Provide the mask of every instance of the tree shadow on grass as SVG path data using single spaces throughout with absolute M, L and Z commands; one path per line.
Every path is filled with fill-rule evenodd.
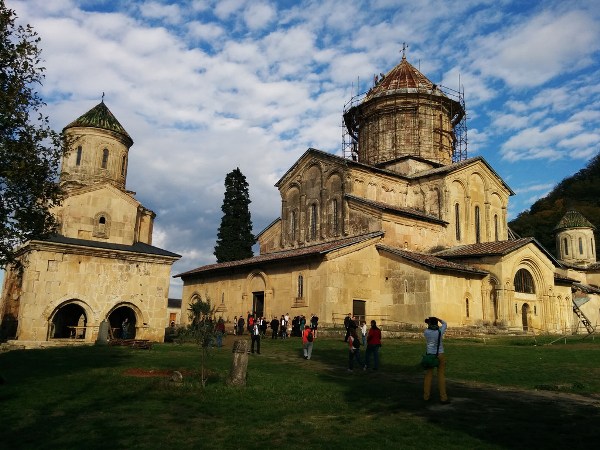
M 589 448 L 590 443 L 597 441 L 600 418 L 600 401 L 572 394 L 533 391 L 472 383 L 460 383 L 447 379 L 447 388 L 451 404 L 441 404 L 437 399 L 437 377 L 434 376 L 431 401 L 425 402 L 422 398 L 423 370 L 416 364 L 383 364 L 378 372 L 355 367 L 353 374 L 347 372 L 347 352 L 324 349 L 314 358 L 330 367 L 321 376 L 323 381 L 344 384 L 347 388 L 347 403 L 365 408 L 373 415 L 385 415 L 399 413 L 412 415 L 423 419 L 434 426 L 466 434 L 491 445 L 514 449 L 529 448 L 561 449 L 566 448 Z

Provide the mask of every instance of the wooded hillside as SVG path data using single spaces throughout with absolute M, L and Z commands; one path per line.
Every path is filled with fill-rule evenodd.
M 600 154 L 597 154 L 586 167 L 570 177 L 564 179 L 545 197 L 536 201 L 530 209 L 519 214 L 517 218 L 508 223 L 510 228 L 521 237 L 534 237 L 548 250 L 556 256 L 554 228 L 565 213 L 570 210 L 577 210 L 597 228 L 596 232 L 600 229 Z M 596 252 L 598 249 L 598 236 L 596 233 Z

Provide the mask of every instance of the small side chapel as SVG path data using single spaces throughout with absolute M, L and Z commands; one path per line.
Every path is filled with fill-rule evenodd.
M 81 342 L 94 342 L 98 335 L 100 322 L 107 321 L 113 337 L 122 337 L 122 323 L 128 321 L 127 337 L 163 342 L 165 331 L 171 265 L 181 257 L 177 254 L 152 246 L 152 236 L 155 214 L 135 199 L 135 193 L 126 189 L 129 150 L 134 142 L 103 101 L 63 129 L 73 144 L 71 151 L 63 157 L 59 182 L 66 194 L 62 204 L 53 211 L 59 222 L 58 233 L 47 240 L 33 240 L 25 243 L 17 252 L 24 269 L 20 271 L 10 268 L 6 272 L 0 305 L 0 338 L 14 339 L 19 343 L 75 340 Z
M 423 324 L 424 318 L 433 315 L 444 318 L 452 328 L 485 325 L 556 333 L 577 332 L 580 321 L 573 308 L 574 282 L 592 289 L 588 275 L 577 267 L 569 269 L 532 238 L 515 238 L 507 227 L 508 200 L 514 193 L 482 156 L 468 158 L 458 136 L 467 114 L 461 98 L 453 98 L 411 65 L 403 54 L 401 62 L 388 73 L 377 77 L 372 88 L 345 110 L 343 118 L 349 139 L 348 152 L 340 156 L 309 148 L 275 185 L 281 196 L 281 215 L 257 236 L 261 254 L 244 260 L 204 266 L 176 275 L 183 280 L 182 313 L 196 297 L 209 298 L 219 314 L 228 321 L 248 311 L 269 318 L 287 313 L 291 316 L 317 314 L 322 324 L 340 324 L 348 312 L 364 320 L 376 319 L 382 325 Z M 591 293 L 592 303 L 598 311 L 598 295 Z

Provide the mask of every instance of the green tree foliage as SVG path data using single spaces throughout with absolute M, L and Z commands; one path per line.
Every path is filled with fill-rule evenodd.
M 207 376 L 205 365 L 209 350 L 214 344 L 216 331 L 215 326 L 216 324 L 214 319 L 215 309 L 211 306 L 211 302 L 208 297 L 204 301 L 200 296 L 196 296 L 189 306 L 188 311 L 190 323 L 180 336 L 184 339 L 189 338 L 193 339 L 200 348 L 201 354 L 201 378 L 202 386 L 206 386 Z
M 50 129 L 48 118 L 40 113 L 44 104 L 36 90 L 44 78 L 40 57 L 41 51 L 38 46 L 40 39 L 31 26 L 17 26 L 15 12 L 6 7 L 4 0 L 0 0 L 0 268 L 15 261 L 15 248 L 27 240 L 46 237 L 55 230 L 56 222 L 48 210 L 61 201 L 60 189 L 56 182 L 60 161 L 65 145 L 61 135 Z
M 255 239 L 252 233 L 252 223 L 249 208 L 250 201 L 248 188 L 248 184 L 245 177 L 238 168 L 226 175 L 225 184 L 225 193 L 222 207 L 223 215 L 219 229 L 214 253 L 219 263 L 239 260 L 253 256 L 252 246 L 254 245 Z
M 509 227 L 521 237 L 534 237 L 545 247 L 556 255 L 554 228 L 566 212 L 570 210 L 577 210 L 596 227 L 600 230 L 600 153 L 589 162 L 587 166 L 574 175 L 563 180 L 545 197 L 538 200 L 532 205 L 530 209 L 519 214 L 516 219 L 509 223 Z M 596 244 L 598 252 L 598 239 Z

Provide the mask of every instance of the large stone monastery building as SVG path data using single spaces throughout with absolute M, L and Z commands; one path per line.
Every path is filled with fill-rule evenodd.
M 383 325 L 422 324 L 425 317 L 433 315 L 446 319 L 451 327 L 485 325 L 559 333 L 576 331 L 581 325 L 579 315 L 585 307 L 590 321 L 598 322 L 598 286 L 600 277 L 595 261 L 593 228 L 567 225 L 557 228 L 570 253 L 560 256 L 570 261 L 565 265 L 532 238 L 514 238 L 507 225 L 508 198 L 514 193 L 482 157 L 468 158 L 460 146 L 458 129 L 465 116 L 464 103 L 446 94 L 403 58 L 398 65 L 376 82 L 368 94 L 345 110 L 344 122 L 351 140 L 349 155 L 337 156 L 310 147 L 276 184 L 281 196 L 281 216 L 258 235 L 260 254 L 248 259 L 200 267 L 178 275 L 183 281 L 182 319 L 194 298 L 208 298 L 226 320 L 249 311 L 272 318 L 289 312 L 290 316 L 316 314 L 324 324 L 340 323 L 348 312 L 367 320 L 375 319 Z M 580 301 L 574 311 L 574 292 Z
M 65 127 L 64 131 L 73 143 L 73 148 L 62 160 L 60 183 L 66 194 L 62 204 L 53 211 L 59 222 L 59 232 L 49 240 L 29 241 L 17 253 L 24 265 L 23 272 L 8 268 L 5 276 L 0 308 L 0 338 L 15 338 L 22 343 L 30 341 L 57 341 L 74 338 L 89 342 L 95 342 L 101 321 L 107 321 L 111 330 L 120 335 L 123 320 L 129 321 L 128 337 L 163 342 L 166 324 L 169 282 L 171 266 L 180 256 L 151 245 L 155 213 L 141 205 L 134 197 L 135 193 L 126 189 L 129 150 L 133 140 L 103 102 Z

